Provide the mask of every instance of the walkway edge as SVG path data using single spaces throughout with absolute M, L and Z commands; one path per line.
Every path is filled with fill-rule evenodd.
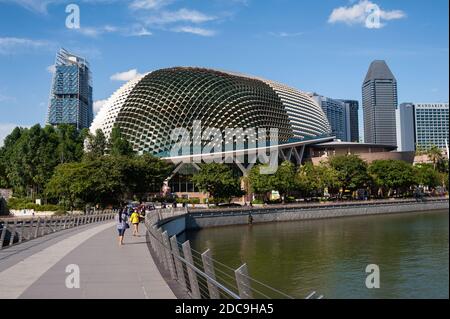
M 73 250 L 96 234 L 113 226 L 114 222 L 107 223 L 78 233 L 26 258 L 17 264 L 5 270 L 0 273 L 0 299 L 14 299 L 18 298 L 35 282 L 46 272 L 65 256 Z

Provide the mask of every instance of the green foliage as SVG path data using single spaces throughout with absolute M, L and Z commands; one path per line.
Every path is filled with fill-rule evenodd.
M 267 195 L 270 192 L 274 190 L 279 192 L 281 197 L 284 202 L 286 198 L 286 195 L 294 189 L 296 185 L 295 182 L 295 168 L 293 164 L 288 161 L 284 161 L 278 166 L 277 171 L 273 174 L 261 174 L 262 171 L 261 168 L 267 168 L 267 165 L 257 165 L 251 169 L 248 177 L 251 187 L 252 191 L 258 194 L 264 194 L 266 202 L 268 200 Z
M 130 143 L 124 138 L 123 138 L 120 130 L 119 127 L 115 126 L 112 130 L 110 139 L 109 144 L 109 154 L 112 156 L 130 156 L 134 154 L 134 152 Z
M 405 189 L 409 187 L 415 183 L 415 179 L 413 167 L 409 164 L 403 161 L 397 160 L 376 160 L 370 165 L 368 170 L 370 175 L 371 175 L 376 186 L 380 188 L 381 190 L 386 189 L 390 192 L 395 189 Z
M 38 205 L 36 204 L 28 198 L 18 198 L 12 197 L 8 202 L 8 207 L 11 209 L 15 210 L 28 209 L 32 209 L 36 211 L 57 211 L 63 209 L 63 207 L 59 205 L 45 204 L 47 205 Z
M 327 188 L 330 193 L 335 190 L 339 189 L 341 184 L 338 178 L 338 172 L 332 168 L 329 164 L 325 163 L 321 163 L 318 165 L 314 165 L 310 162 L 309 162 L 299 167 L 295 179 L 297 189 L 301 191 L 304 195 L 309 196 L 323 195 L 325 189 Z
M 437 186 L 441 185 L 441 178 L 438 172 L 434 169 L 433 165 L 427 164 L 422 164 L 414 166 L 414 170 L 415 180 L 418 185 L 427 186 L 433 188 Z
M 107 147 L 107 140 L 102 130 L 101 129 L 97 129 L 94 134 L 88 133 L 86 139 L 86 149 L 85 158 L 88 160 L 93 160 L 101 157 L 105 155 Z
M 330 159 L 330 165 L 337 173 L 337 179 L 344 191 L 346 190 L 353 191 L 370 185 L 371 179 L 367 171 L 368 166 L 369 165 L 356 155 L 346 155 L 342 156 L 335 156 Z
M 51 126 L 47 126 L 43 128 L 38 124 L 28 129 L 20 128 L 14 129 L 10 135 L 6 137 L 4 145 L 0 150 L 0 183 L 2 187 L 12 187 L 16 195 L 23 196 L 30 195 L 33 199 L 43 194 L 45 185 L 51 177 L 54 169 L 58 164 L 80 160 L 83 152 L 83 131 L 79 132 L 72 126 L 68 125 L 62 125 L 55 128 Z
M 264 204 L 264 201 L 260 199 L 256 199 L 251 202 L 253 204 L 259 205 Z
M 143 196 L 150 192 L 157 192 L 160 190 L 162 183 L 172 169 L 171 165 L 161 160 L 149 155 L 144 155 L 132 158 L 121 156 L 106 156 L 91 160 L 87 159 L 83 162 L 77 163 L 62 164 L 57 167 L 53 176 L 47 185 L 47 194 L 50 198 L 62 200 L 66 207 L 73 209 L 78 198 L 83 203 L 102 204 L 100 205 L 113 204 L 118 204 L 134 196 Z
M 434 145 L 428 149 L 427 154 L 429 158 L 433 164 L 433 168 L 436 170 L 439 163 L 443 161 L 442 150 L 436 146 Z
M 223 198 L 228 200 L 235 196 L 242 196 L 243 192 L 240 188 L 239 179 L 234 176 L 232 170 L 227 165 L 215 163 L 209 163 L 201 166 L 201 170 L 193 176 L 192 180 L 195 185 L 201 190 L 209 193 L 212 198 Z

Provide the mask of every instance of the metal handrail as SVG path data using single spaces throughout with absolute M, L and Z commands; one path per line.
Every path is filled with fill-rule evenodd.
M 194 265 L 189 262 L 184 258 L 180 256 L 176 256 L 170 248 L 171 247 L 168 247 L 156 237 L 153 233 L 154 232 L 149 231 L 149 232 L 160 244 L 164 246 L 172 256 L 172 257 L 176 258 L 182 262 L 187 266 L 188 266 L 194 271 L 204 278 L 208 281 L 212 283 L 229 295 L 235 299 L 240 299 L 239 295 L 235 293 L 223 285 L 215 279 L 211 277 L 207 274 Z
M 182 244 L 178 242 L 176 236 L 173 236 L 169 239 L 167 231 L 162 231 L 161 225 L 164 225 L 168 218 L 170 220 L 174 217 L 188 214 L 187 208 L 182 209 L 160 209 L 147 213 L 145 220 L 145 225 L 150 236 L 150 244 L 156 256 L 161 264 L 170 272 L 172 279 L 177 280 L 185 291 L 194 298 L 220 298 L 220 292 L 224 295 L 236 299 L 252 299 L 254 293 L 265 298 L 271 298 L 267 294 L 252 287 L 251 282 L 260 285 L 264 291 L 270 291 L 270 294 L 276 293 L 284 298 L 294 299 L 294 298 L 249 276 L 246 264 L 241 265 L 237 270 L 233 269 L 224 264 L 217 261 L 212 258 L 208 249 L 205 253 L 201 253 L 190 247 L 189 240 Z M 200 279 L 204 280 L 208 286 L 207 288 L 204 283 L 201 290 L 199 285 Z M 224 270 L 214 267 L 215 264 L 223 266 Z M 237 285 L 229 282 L 235 278 Z M 180 245 L 182 248 L 183 256 L 180 255 Z M 204 264 L 202 270 L 197 264 Z M 227 287 L 224 283 L 236 290 L 237 292 Z M 227 273 L 223 270 L 231 271 L 233 275 Z M 223 275 L 230 279 L 223 279 Z M 165 220 L 163 216 L 168 216 Z M 198 261 L 193 261 L 195 257 Z M 225 282 L 221 283 L 219 279 Z M 206 289 L 208 294 L 204 293 Z M 188 271 L 192 271 L 191 275 Z
M 24 218 L 0 218 L 0 250 L 23 243 L 27 241 L 60 231 L 77 227 L 83 225 L 110 220 L 113 219 L 116 212 L 115 210 L 109 210 L 106 212 L 103 211 L 99 213 L 70 215 L 52 216 Z

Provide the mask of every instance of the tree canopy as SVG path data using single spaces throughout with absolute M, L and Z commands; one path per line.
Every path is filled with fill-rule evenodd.
M 201 165 L 201 170 L 192 177 L 193 182 L 201 191 L 208 192 L 211 197 L 215 198 L 230 199 L 235 196 L 242 196 L 243 194 L 239 183 L 239 179 L 233 175 L 232 169 L 228 166 L 224 164 L 214 163 L 209 163 Z

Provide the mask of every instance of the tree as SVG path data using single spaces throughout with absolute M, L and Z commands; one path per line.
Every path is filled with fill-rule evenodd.
M 114 126 L 112 130 L 110 139 L 109 144 L 109 154 L 112 156 L 130 156 L 134 154 L 134 152 L 130 143 L 123 137 L 119 128 L 120 127 Z
M 392 191 L 396 189 L 403 190 L 413 185 L 415 181 L 414 173 L 412 165 L 400 160 L 376 160 L 370 165 L 368 170 L 374 181 L 377 186 L 381 191 L 378 193 L 384 194 L 384 190 L 388 189 L 388 196 L 391 196 Z
M 367 164 L 360 158 L 356 155 L 346 155 L 342 156 L 335 156 L 330 159 L 330 166 L 337 171 L 337 178 L 343 189 L 343 191 L 347 190 L 354 191 L 360 188 L 367 187 L 370 183 L 370 177 L 367 172 Z
M 142 198 L 150 192 L 156 192 L 160 190 L 163 182 L 172 169 L 172 165 L 150 155 L 144 155 L 133 157 L 117 156 L 119 157 L 106 156 L 93 159 L 86 159 L 79 163 L 67 163 L 59 165 L 56 169 L 46 188 L 47 195 L 52 198 L 62 201 L 72 209 L 76 201 L 83 203 L 99 204 L 103 206 L 110 204 L 114 205 L 122 203 L 128 199 L 132 199 L 135 195 Z
M 201 170 L 191 178 L 194 183 L 201 191 L 208 192 L 210 196 L 216 199 L 227 199 L 228 201 L 235 196 L 242 196 L 243 194 L 239 184 L 239 179 L 234 176 L 232 170 L 226 164 L 208 163 L 201 166 Z
M 272 175 L 266 174 L 260 174 L 262 168 L 268 165 L 259 164 L 254 166 L 250 171 L 248 177 L 250 185 L 250 188 L 253 193 L 260 194 L 264 194 L 264 201 L 268 201 L 268 193 L 273 190 L 272 183 Z
M 5 140 L 4 146 L 0 149 L 0 172 L 2 183 L 12 187 L 17 195 L 29 195 L 33 197 L 42 195 L 44 190 L 45 185 L 51 177 L 54 169 L 59 163 L 80 160 L 83 150 L 83 140 L 80 133 L 72 126 L 66 124 L 56 128 L 51 126 L 47 126 L 43 128 L 38 124 L 28 129 L 16 128 L 12 132 Z
M 329 192 L 339 189 L 340 185 L 337 172 L 330 165 L 326 163 L 321 163 L 318 165 L 309 162 L 299 167 L 295 178 L 296 186 L 304 195 L 308 196 L 323 195 L 326 188 L 327 188 Z
M 285 197 L 294 189 L 295 185 L 295 169 L 294 165 L 289 161 L 284 161 L 279 165 L 277 170 L 270 180 L 271 182 L 271 186 L 273 189 L 278 191 L 283 202 L 285 202 Z
M 438 172 L 436 172 L 433 166 L 429 164 L 420 164 L 415 166 L 414 167 L 414 172 L 415 180 L 417 184 L 423 186 L 427 186 L 431 188 L 433 188 L 441 184 L 441 180 Z
M 263 168 L 267 165 L 257 165 L 251 169 L 248 177 L 251 186 L 251 190 L 255 193 L 259 194 L 263 194 L 266 202 L 268 199 L 268 193 L 274 190 L 278 191 L 284 203 L 286 197 L 295 187 L 295 168 L 293 164 L 288 161 L 284 161 L 278 166 L 277 171 L 273 174 L 261 174 L 261 168 Z
M 440 163 L 443 159 L 442 153 L 441 149 L 434 145 L 432 146 L 431 146 L 427 152 L 427 154 L 430 160 L 432 161 L 434 170 L 436 170 L 438 163 Z
M 89 133 L 87 136 L 86 143 L 86 152 L 85 157 L 88 159 L 93 159 L 101 157 L 106 154 L 107 145 L 107 141 L 105 136 L 102 130 L 101 129 L 97 129 L 94 134 Z

